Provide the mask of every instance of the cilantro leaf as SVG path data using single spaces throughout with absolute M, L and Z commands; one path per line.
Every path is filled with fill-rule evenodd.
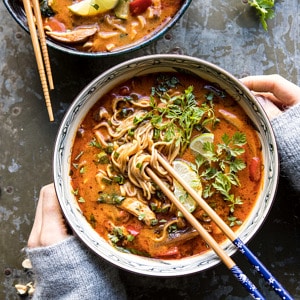
M 237 173 L 246 167 L 245 163 L 239 156 L 244 153 L 245 149 L 243 147 L 247 142 L 245 133 L 235 132 L 231 138 L 226 132 L 221 137 L 222 143 L 217 144 L 215 148 L 213 143 L 206 142 L 203 144 L 203 148 L 209 155 L 211 159 L 209 161 L 199 154 L 196 158 L 195 163 L 195 168 L 202 169 L 202 171 L 199 175 L 205 183 L 203 191 L 203 197 L 206 198 L 211 197 L 216 192 L 220 193 L 228 204 L 231 213 L 234 213 L 235 206 L 243 204 L 242 199 L 238 196 L 236 196 L 231 192 L 232 186 L 239 186 L 240 184 Z
M 275 14 L 273 8 L 275 4 L 275 0 L 248 0 L 248 3 L 250 6 L 255 8 L 258 16 L 259 16 L 261 23 L 265 31 L 269 30 L 268 29 L 267 23 L 266 20 L 274 18 Z

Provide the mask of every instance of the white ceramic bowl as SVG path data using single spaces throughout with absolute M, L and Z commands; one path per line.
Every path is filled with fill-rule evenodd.
M 274 137 L 268 118 L 254 96 L 232 75 L 220 68 L 208 62 L 192 57 L 177 55 L 152 55 L 134 59 L 120 64 L 103 73 L 89 84 L 76 98 L 66 114 L 58 133 L 54 154 L 54 180 L 57 193 L 64 215 L 75 232 L 86 245 L 103 258 L 119 267 L 142 274 L 160 276 L 177 276 L 201 271 L 213 266 L 221 261 L 212 250 L 204 254 L 182 259 L 172 260 L 153 259 L 120 252 L 111 246 L 94 231 L 83 215 L 71 191 L 72 189 L 69 175 L 71 150 L 78 126 L 95 102 L 115 86 L 134 76 L 156 72 L 175 71 L 188 71 L 209 81 L 217 84 L 230 95 L 242 106 L 258 129 L 261 140 L 265 168 L 264 177 L 264 184 L 256 204 L 250 216 L 241 227 L 238 232 L 239 237 L 246 243 L 250 240 L 262 225 L 271 207 L 275 195 L 278 178 L 278 162 L 277 149 Z M 237 249 L 228 241 L 221 245 L 229 255 L 233 254 Z

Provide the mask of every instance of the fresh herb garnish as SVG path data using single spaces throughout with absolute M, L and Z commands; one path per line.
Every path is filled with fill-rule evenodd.
M 200 130 L 209 124 L 213 126 L 219 121 L 215 116 L 213 108 L 213 102 L 203 98 L 203 103 L 199 105 L 199 99 L 196 99 L 193 86 L 189 86 L 181 93 L 169 94 L 170 88 L 173 88 L 180 84 L 179 80 L 175 77 L 163 76 L 165 77 L 160 78 L 158 86 L 152 87 L 151 94 L 150 103 L 152 110 L 135 118 L 134 123 L 136 126 L 144 121 L 149 120 L 154 128 L 154 138 L 156 139 L 161 138 L 167 142 L 175 140 L 178 147 L 180 146 L 180 152 L 183 153 L 190 142 L 190 140 L 192 133 L 195 128 Z
M 94 229 L 96 226 L 97 220 L 96 220 L 94 215 L 92 214 L 91 213 L 89 220 L 89 222 L 92 226 Z
M 122 226 L 114 226 L 111 233 L 108 234 L 108 237 L 112 244 L 116 246 L 117 244 L 121 244 L 123 246 L 127 242 L 131 242 L 134 240 L 134 236 L 132 234 L 128 233 L 126 229 Z
M 99 164 L 109 164 L 110 160 L 108 156 L 105 151 L 103 151 L 99 153 L 96 156 L 96 162 Z
M 117 205 L 121 204 L 125 197 L 119 195 L 115 193 L 109 194 L 110 193 L 105 193 L 101 192 L 100 194 L 99 192 L 99 196 L 97 200 L 99 203 L 103 203 Z
M 100 143 L 95 139 L 97 138 L 93 138 L 90 142 L 89 145 L 92 147 L 96 147 L 97 148 L 102 149 L 102 147 Z
M 200 175 L 204 182 L 206 182 L 203 191 L 203 197 L 208 198 L 217 192 L 221 194 L 226 202 L 227 201 L 231 213 L 235 211 L 235 206 L 243 204 L 242 199 L 238 196 L 236 196 L 231 192 L 232 186 L 239 186 L 240 184 L 237 176 L 237 172 L 243 170 L 246 166 L 243 160 L 237 157 L 244 153 L 245 149 L 242 147 L 247 143 L 245 134 L 236 131 L 231 138 L 225 133 L 222 137 L 222 143 L 220 143 L 216 146 L 210 142 L 204 142 L 203 148 L 206 152 L 206 153 L 210 158 L 209 160 L 203 157 L 201 154 L 197 155 L 195 162 L 197 170 L 204 166 L 204 169 Z
M 229 226 L 232 227 L 236 225 L 240 226 L 240 224 L 241 226 L 243 222 L 237 218 L 233 216 L 230 216 L 229 218 L 228 216 Z
M 78 202 L 81 203 L 85 203 L 85 199 L 83 197 L 79 197 Z
M 268 28 L 266 20 L 274 18 L 275 14 L 273 8 L 275 4 L 275 0 L 248 0 L 248 4 L 256 9 L 256 12 L 259 17 L 264 30 L 268 31 Z
M 53 17 L 55 14 L 53 10 L 49 5 L 47 0 L 41 0 L 40 2 L 39 0 L 40 8 L 42 16 L 47 17 Z
M 84 174 L 86 171 L 86 167 L 84 166 L 82 166 L 79 171 L 80 174 Z

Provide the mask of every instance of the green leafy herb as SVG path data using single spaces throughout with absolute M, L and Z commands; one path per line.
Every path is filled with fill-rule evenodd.
M 95 139 L 97 138 L 93 138 L 90 142 L 89 145 L 92 147 L 96 147 L 97 148 L 102 149 L 102 147 L 100 143 Z
M 43 1 L 39 1 L 40 7 L 41 12 L 42 16 L 47 17 L 51 17 L 55 15 L 54 11 L 52 9 L 48 4 L 48 0 L 41 0 Z
M 76 190 L 72 190 L 72 194 L 76 196 L 78 195 L 79 191 L 77 188 Z
M 99 10 L 99 5 L 95 4 L 90 6 L 94 7 L 95 10 Z
M 125 237 L 127 237 L 127 241 L 131 242 L 132 241 L 134 240 L 134 236 L 130 234 L 129 234 Z
M 153 226 L 154 226 L 158 224 L 158 220 L 156 219 L 152 219 L 150 222 L 152 227 Z
M 140 213 L 138 216 L 138 220 L 142 221 L 145 217 L 146 216 L 145 213 Z
M 112 243 L 112 244 L 116 245 L 117 243 L 122 245 L 123 244 L 127 242 L 131 242 L 134 240 L 134 236 L 128 233 L 126 229 L 122 226 L 114 226 L 111 233 L 108 234 L 108 237 Z
M 177 225 L 175 224 L 171 224 L 173 225 L 168 226 L 168 233 L 176 232 L 178 229 Z
M 203 198 L 209 198 L 216 192 L 220 193 L 225 201 L 227 201 L 231 213 L 233 213 L 236 205 L 240 205 L 243 203 L 240 197 L 235 195 L 231 192 L 232 186 L 239 186 L 239 180 L 237 174 L 237 172 L 242 170 L 247 166 L 242 159 L 238 158 L 245 151 L 243 147 L 247 142 L 245 134 L 236 131 L 231 138 L 226 132 L 222 137 L 222 143 L 219 143 L 216 147 L 213 143 L 207 142 L 204 143 L 203 148 L 206 152 L 206 155 L 210 157 L 210 161 L 199 154 L 196 158 L 195 163 L 195 167 L 198 171 L 203 165 L 204 167 L 202 172 L 200 175 L 207 184 L 204 186 L 203 193 Z
M 81 203 L 85 203 L 85 199 L 83 197 L 79 197 L 78 202 Z
M 107 153 L 103 151 L 99 153 L 98 152 L 96 162 L 100 164 L 109 164 L 110 160 L 107 154 L 105 154 Z
M 250 6 L 255 8 L 257 13 L 259 17 L 264 30 L 268 31 L 268 28 L 266 20 L 274 18 L 275 14 L 273 8 L 275 4 L 275 0 L 248 0 L 248 3 Z
M 121 174 L 114 176 L 113 179 L 114 182 L 119 184 L 121 184 L 119 185 L 124 184 L 125 179 L 124 178 Z
M 156 87 L 152 87 L 150 102 L 152 110 L 135 118 L 133 123 L 136 125 L 146 120 L 150 121 L 154 128 L 155 139 L 161 138 L 165 141 L 176 141 L 176 145 L 181 148 L 180 152 L 183 153 L 190 141 L 192 133 L 195 128 L 199 130 L 203 129 L 206 125 L 211 124 L 214 126 L 218 121 L 214 114 L 213 106 L 213 102 L 205 99 L 201 105 L 199 105 L 199 99 L 196 99 L 193 86 L 189 86 L 181 93 L 177 93 L 173 95 L 169 95 L 169 89 L 175 87 L 180 84 L 179 80 L 175 77 L 165 76 L 161 76 L 158 81 L 159 83 Z
M 89 220 L 89 222 L 92 226 L 94 229 L 96 226 L 97 220 L 96 220 L 94 215 L 92 214 L 91 213 Z
M 237 218 L 233 216 L 230 216 L 229 218 L 228 216 L 229 226 L 232 227 L 235 225 L 239 225 L 238 226 L 242 225 L 243 222 Z
M 112 154 L 113 150 L 114 150 L 114 146 L 113 143 L 108 143 L 107 147 L 103 150 L 108 154 Z
M 142 163 L 137 163 L 136 166 L 136 168 L 141 170 L 143 165 Z
M 86 171 L 86 167 L 84 166 L 82 166 L 79 171 L 81 173 L 79 174 L 84 174 Z
M 116 205 L 121 204 L 125 197 L 119 195 L 114 193 L 111 194 L 107 193 L 101 193 L 103 192 L 99 193 L 99 196 L 97 200 L 99 203 L 103 203 Z

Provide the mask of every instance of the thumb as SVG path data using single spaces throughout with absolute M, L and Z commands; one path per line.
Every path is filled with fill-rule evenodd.
M 271 120 L 277 117 L 283 113 L 274 103 L 270 101 L 265 98 L 260 96 L 256 96 L 257 100 L 259 101 L 266 113 L 269 119 Z
M 40 242 L 41 246 L 46 246 L 54 244 L 60 242 L 68 236 L 68 229 L 65 220 L 63 216 L 62 211 L 57 198 L 53 184 L 52 184 L 45 187 L 43 191 L 42 204 L 42 222 L 40 236 Z

